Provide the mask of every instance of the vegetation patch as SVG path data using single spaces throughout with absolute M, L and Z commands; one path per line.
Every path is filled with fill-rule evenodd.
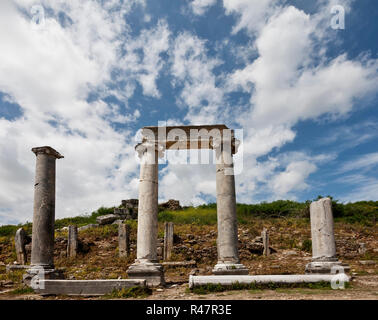
M 17 295 L 30 294 L 34 293 L 34 290 L 30 287 L 26 286 L 22 286 L 22 287 L 17 288 L 10 292 L 9 293 L 13 295 Z
M 205 208 L 202 206 L 200 206 L 195 208 L 193 207 L 186 208 L 180 211 L 164 211 L 160 212 L 158 217 L 159 221 L 164 221 L 173 222 L 176 224 L 185 224 L 208 225 L 215 225 L 217 221 L 217 217 L 216 208 L 211 207 Z
M 70 225 L 75 225 L 79 227 L 89 224 L 93 224 L 97 223 L 96 218 L 100 216 L 109 214 L 113 214 L 114 210 L 115 207 L 108 208 L 102 207 L 97 210 L 97 211 L 93 212 L 90 214 L 85 214 L 70 218 L 57 219 L 55 222 L 55 229 L 60 229 L 64 227 L 66 227 Z
M 284 289 L 297 288 L 318 289 L 316 290 L 323 289 L 332 290 L 330 283 L 325 281 L 314 283 L 299 283 L 295 284 L 287 283 L 272 283 L 274 282 L 266 283 L 258 283 L 254 282 L 249 284 L 234 283 L 230 286 L 223 286 L 220 284 L 209 284 L 197 287 L 190 289 L 188 287 L 188 291 L 196 294 L 206 294 L 218 292 L 237 290 L 252 290 L 252 291 L 269 289 L 268 290 Z M 350 288 L 350 284 L 345 282 L 345 288 Z
M 305 239 L 302 243 L 301 249 L 302 251 L 311 252 L 312 250 L 312 241 L 309 239 Z
M 111 294 L 105 295 L 102 297 L 105 299 L 109 299 L 130 298 L 144 298 L 152 294 L 152 289 L 145 287 L 139 287 L 135 286 L 135 287 L 119 289 L 114 289 Z

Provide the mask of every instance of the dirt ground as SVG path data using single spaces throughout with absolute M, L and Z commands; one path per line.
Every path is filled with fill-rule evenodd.
M 378 242 L 376 225 L 370 227 L 340 223 L 335 223 L 337 249 L 340 260 L 349 265 L 352 278 L 351 287 L 345 290 L 292 288 L 293 289 L 227 291 L 202 295 L 194 294 L 188 290 L 189 275 L 210 275 L 217 260 L 216 237 L 216 226 L 175 225 L 175 232 L 181 240 L 175 245 L 172 260 L 177 261 L 195 260 L 197 266 L 193 267 L 165 268 L 165 276 L 168 286 L 162 289 L 153 289 L 153 293 L 145 299 L 169 300 L 226 299 L 230 300 L 253 299 L 307 300 L 316 299 L 361 299 L 378 300 Z M 262 220 L 256 219 L 253 223 L 239 227 L 239 252 L 241 261 L 250 271 L 250 275 L 275 274 L 303 274 L 307 263 L 311 262 L 311 251 L 303 245 L 310 237 L 310 229 L 308 221 L 296 220 L 289 221 L 277 220 Z M 66 279 L 108 279 L 127 278 L 127 268 L 134 262 L 136 245 L 136 227 L 131 230 L 131 255 L 127 258 L 119 258 L 117 249 L 118 245 L 117 229 L 113 226 L 107 228 L 97 228 L 80 234 L 79 238 L 90 248 L 73 259 L 66 258 L 66 234 L 57 234 L 55 245 L 55 266 L 65 272 Z M 36 299 L 104 299 L 97 297 L 42 297 L 36 294 L 15 294 L 14 290 L 22 288 L 22 272 L 6 273 L 5 266 L 13 263 L 15 256 L 13 238 L 0 241 L 0 300 L 9 299 L 31 300 Z M 271 235 L 271 245 L 277 251 L 267 257 L 251 251 L 250 245 L 264 227 L 268 228 Z M 361 243 L 365 244 L 365 250 L 361 253 Z M 159 225 L 160 234 L 163 226 Z

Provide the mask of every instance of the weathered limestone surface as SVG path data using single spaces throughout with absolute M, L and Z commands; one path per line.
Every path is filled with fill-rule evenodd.
M 341 273 L 336 275 L 326 274 L 298 275 L 258 275 L 254 276 L 242 275 L 232 275 L 210 276 L 197 276 L 189 275 L 189 288 L 210 284 L 220 284 L 223 286 L 230 286 L 236 283 L 242 284 L 263 283 L 289 283 L 293 284 L 300 283 L 313 283 L 327 281 L 325 282 L 330 282 L 333 280 L 338 279 L 338 281 L 349 282 L 350 278 L 344 273 Z
M 163 252 L 164 256 L 164 260 L 170 260 L 173 248 L 173 247 L 174 227 L 173 222 L 166 222 L 165 225 L 164 244 L 164 250 Z
M 147 285 L 156 286 L 164 284 L 164 274 L 162 265 L 157 262 L 157 250 L 158 216 L 158 151 L 157 146 L 141 144 L 136 148 L 141 158 L 140 171 L 139 197 L 138 212 L 137 252 L 137 258 L 134 264 L 130 266 L 127 273 L 130 279 L 138 279 L 145 278 L 147 281 Z
M 147 282 L 143 279 L 135 279 L 131 280 L 127 279 L 108 279 L 106 280 L 42 280 L 36 283 L 37 288 L 34 290 L 38 293 L 44 295 L 68 295 L 91 296 L 95 296 L 108 294 L 115 290 L 137 286 L 145 287 Z
M 128 257 L 130 253 L 130 226 L 126 224 L 119 224 L 118 230 L 119 244 L 119 257 L 124 258 L 124 257 Z
M 96 218 L 96 222 L 100 225 L 103 225 L 110 224 L 116 220 L 119 219 L 119 216 L 114 214 L 110 214 L 106 215 L 100 216 Z
M 54 249 L 54 233 L 55 211 L 55 190 L 56 168 L 56 159 L 60 159 L 64 157 L 51 147 L 38 147 L 32 149 L 36 156 L 36 174 L 35 179 L 34 202 L 33 224 L 32 233 L 32 242 L 31 265 L 37 267 L 28 270 L 29 275 L 24 276 L 26 283 L 34 274 L 35 269 L 43 268 L 45 271 L 45 278 L 50 277 L 60 277 L 62 273 L 55 272 L 54 267 L 53 255 Z
M 70 225 L 68 229 L 68 233 L 67 252 L 67 257 L 70 258 L 76 257 L 76 256 L 78 252 L 78 230 L 77 226 Z
M 217 203 L 218 235 L 217 241 L 218 255 L 218 261 L 213 270 L 213 274 L 248 274 L 248 270 L 244 265 L 240 264 L 238 253 L 238 236 L 236 210 L 236 205 L 235 184 L 233 168 L 232 152 L 221 147 L 216 150 L 217 161 L 216 168 L 216 181 Z
M 26 233 L 23 228 L 19 228 L 16 232 L 15 237 L 15 247 L 17 259 L 17 263 L 21 265 L 25 265 L 27 261 L 27 256 L 25 247 L 26 241 L 26 237 L 27 237 Z
M 343 267 L 346 271 L 350 269 L 347 265 L 343 265 L 338 259 L 336 253 L 336 246 L 334 234 L 334 226 L 332 208 L 332 202 L 330 198 L 324 198 L 317 201 L 312 202 L 310 206 L 311 231 L 312 239 L 312 262 L 306 266 L 306 272 L 311 273 L 330 273 L 333 267 Z

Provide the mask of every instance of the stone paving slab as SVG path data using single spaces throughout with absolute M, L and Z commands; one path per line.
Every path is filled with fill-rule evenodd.
M 40 280 L 38 285 L 41 289 L 35 289 L 35 292 L 42 295 L 68 295 L 91 296 L 96 296 L 108 294 L 112 292 L 115 289 L 119 290 L 124 288 L 128 288 L 136 286 L 146 287 L 146 279 L 107 279 L 105 280 Z

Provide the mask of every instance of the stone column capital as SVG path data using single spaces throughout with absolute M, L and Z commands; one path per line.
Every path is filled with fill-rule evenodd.
M 41 147 L 35 147 L 30 150 L 34 153 L 35 153 L 36 157 L 39 154 L 46 154 L 54 157 L 58 159 L 64 158 L 64 156 L 62 155 L 54 149 L 52 147 L 48 146 L 45 146 Z
M 140 143 L 135 146 L 135 150 L 137 151 L 138 155 L 139 158 L 143 158 L 142 157 L 146 152 L 150 152 L 154 151 L 158 153 L 158 157 L 161 158 L 165 157 L 164 156 L 164 153 L 166 149 L 164 145 L 159 143 L 145 142 L 141 142 L 143 143 Z
M 230 139 L 222 138 L 217 138 L 212 140 L 211 145 L 214 150 L 225 151 L 227 151 L 227 145 L 230 150 L 230 152 L 232 155 L 237 153 L 238 149 L 240 145 L 240 140 L 239 140 L 235 138 Z

